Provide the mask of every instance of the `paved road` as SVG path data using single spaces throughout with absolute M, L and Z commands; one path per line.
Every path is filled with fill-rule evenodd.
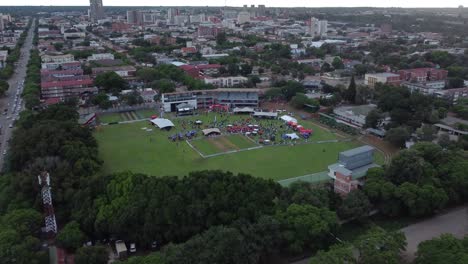
M 432 239 L 445 233 L 449 233 L 459 238 L 468 235 L 468 206 L 459 207 L 441 215 L 439 215 L 421 222 L 413 224 L 400 230 L 405 233 L 408 244 L 406 250 L 403 254 L 404 258 L 409 261 L 413 260 L 417 251 L 417 246 L 423 241 Z
M 0 144 L 0 168 L 3 168 L 4 160 L 5 155 L 8 149 L 8 142 L 11 136 L 11 131 L 12 133 L 14 119 L 18 118 L 20 112 L 23 108 L 24 105 L 21 98 L 23 87 L 22 83 L 26 76 L 26 67 L 29 60 L 35 26 L 35 22 L 33 22 L 27 36 L 24 44 L 21 50 L 21 55 L 15 68 L 15 72 L 8 81 L 10 87 L 6 94 L 6 96 L 0 99 L 0 121 L 1 127 Z M 8 109 L 5 114 L 4 109 Z

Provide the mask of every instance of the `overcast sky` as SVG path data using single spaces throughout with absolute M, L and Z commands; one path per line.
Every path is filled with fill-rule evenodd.
M 456 7 L 462 4 L 468 7 L 468 0 L 447 0 L 443 1 L 429 0 L 341 0 L 265 0 L 189 0 L 191 1 L 183 0 L 159 1 L 155 0 L 103 0 L 104 6 L 156 6 L 160 5 L 183 6 L 189 5 L 198 6 L 224 6 L 225 4 L 229 6 L 241 6 L 245 4 L 252 5 L 264 4 L 271 7 L 352 7 L 361 6 L 384 7 Z M 0 0 L 0 5 L 53 5 L 62 6 L 66 5 L 70 6 L 89 5 L 89 0 L 4 0 Z

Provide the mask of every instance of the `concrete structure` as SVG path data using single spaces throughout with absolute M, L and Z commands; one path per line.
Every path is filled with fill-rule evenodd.
M 74 60 L 74 56 L 71 54 L 65 54 L 61 55 L 45 55 L 41 56 L 41 61 L 44 63 L 58 63 L 73 62 Z
M 400 83 L 400 76 L 399 74 L 389 73 L 374 73 L 372 74 L 365 74 L 365 84 L 372 88 L 374 88 L 377 83 L 387 84 L 394 85 L 399 85 Z
M 239 76 L 235 76 L 231 77 L 227 77 L 209 78 L 205 78 L 204 81 L 207 84 L 211 84 L 217 87 L 233 87 L 244 83 L 248 81 L 248 79 L 247 77 Z
M 442 80 L 439 81 L 435 81 L 419 82 L 405 82 L 401 83 L 401 86 L 407 87 L 411 92 L 419 92 L 428 95 L 436 94 L 435 93 L 444 89 L 446 85 L 446 81 Z
M 126 77 L 131 77 L 135 76 L 136 72 L 136 68 L 132 66 L 116 66 L 112 67 L 98 67 L 92 68 L 92 74 L 95 76 L 99 74 L 112 71 L 116 73 L 120 76 L 125 78 Z
M 111 53 L 100 53 L 96 54 L 93 54 L 87 58 L 88 61 L 103 60 L 114 60 L 114 55 Z
M 6 66 L 6 62 L 8 55 L 8 50 L 0 50 L 0 69 Z
M 250 22 L 251 14 L 249 12 L 243 11 L 238 13 L 237 20 L 238 24 L 244 24 L 248 22 Z
M 195 109 L 202 108 L 208 108 L 213 105 L 225 105 L 232 108 L 239 107 L 258 107 L 259 101 L 259 90 L 255 89 L 222 88 L 219 89 L 184 92 L 166 93 L 161 95 L 161 102 L 165 112 L 175 112 L 179 104 L 186 103 Z
M 399 70 L 398 73 L 400 75 L 400 79 L 403 81 L 414 82 L 420 82 L 435 81 L 446 80 L 448 75 L 448 71 L 446 70 L 439 69 L 433 68 L 418 68 L 414 69 L 411 69 Z
M 326 35 L 326 34 L 328 30 L 328 22 L 325 20 L 319 20 L 313 17 L 308 22 L 308 26 L 306 32 L 308 34 L 312 36 L 313 37 L 322 36 Z
M 366 145 L 364 146 L 339 153 L 338 163 L 328 166 L 329 171 L 328 176 L 334 179 L 334 189 L 337 194 L 345 195 L 359 187 L 360 183 L 358 179 L 366 175 L 368 169 L 379 166 L 374 163 L 374 153 L 375 149 L 370 146 Z
M 333 111 L 333 113 L 338 121 L 343 121 L 343 123 L 352 125 L 361 128 L 365 125 L 365 121 L 366 117 L 369 113 L 371 110 L 376 109 L 376 105 L 361 105 L 359 106 L 348 106 L 336 107 Z
M 105 18 L 104 12 L 102 0 L 90 0 L 90 6 L 89 13 L 90 21 L 97 24 L 98 20 Z

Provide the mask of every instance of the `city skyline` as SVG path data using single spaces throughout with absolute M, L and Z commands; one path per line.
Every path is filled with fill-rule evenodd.
M 125 0 L 107 0 L 103 2 L 104 6 L 223 6 L 227 5 L 228 6 L 239 7 L 239 6 L 255 4 L 255 5 L 264 4 L 268 7 L 309 7 L 313 8 L 326 7 L 392 7 L 415 8 L 455 8 L 462 4 L 460 0 L 447 0 L 442 3 L 438 2 L 429 3 L 426 1 L 419 0 L 411 1 L 405 1 L 401 0 L 393 1 L 389 5 L 388 1 L 379 0 L 375 1 L 370 0 L 358 1 L 354 1 L 332 0 L 324 2 L 310 2 L 305 4 L 303 0 L 296 0 L 284 1 L 280 0 L 266 1 L 222 0 L 200 0 L 192 1 L 190 5 L 187 5 L 187 1 L 177 0 L 171 1 L 169 5 L 162 4 L 164 5 L 157 5 L 156 1 L 146 0 L 135 0 L 131 1 Z M 80 0 L 76 1 L 72 0 L 34 0 L 32 4 L 30 0 L 19 0 L 14 2 L 16 6 L 85 6 L 89 5 L 89 0 Z M 0 6 L 10 6 L 10 3 L 1 1 Z

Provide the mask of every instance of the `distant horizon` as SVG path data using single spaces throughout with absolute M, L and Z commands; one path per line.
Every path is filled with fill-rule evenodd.
M 263 5 L 273 8 L 362 8 L 457 8 L 461 5 L 460 0 L 450 0 L 444 1 L 444 6 L 437 6 L 422 0 L 405 1 L 401 0 L 391 1 L 392 5 L 388 6 L 388 1 L 378 0 L 368 0 L 356 1 L 355 5 L 348 3 L 355 1 L 331 0 L 327 1 L 322 5 L 319 3 L 309 3 L 305 5 L 303 0 L 290 0 L 286 1 L 280 0 L 268 0 L 270 1 L 260 0 L 249 1 L 243 0 L 193 0 L 191 5 L 187 5 L 187 1 L 183 0 L 175 0 L 171 1 L 171 5 L 154 5 L 156 1 L 146 0 L 103 0 L 104 7 L 164 7 L 168 6 L 201 7 L 241 7 L 245 4 L 249 6 L 253 4 L 254 6 Z M 8 5 L 0 2 L 0 6 L 17 6 L 70 7 L 82 7 L 89 6 L 89 0 L 17 0 L 15 5 Z

